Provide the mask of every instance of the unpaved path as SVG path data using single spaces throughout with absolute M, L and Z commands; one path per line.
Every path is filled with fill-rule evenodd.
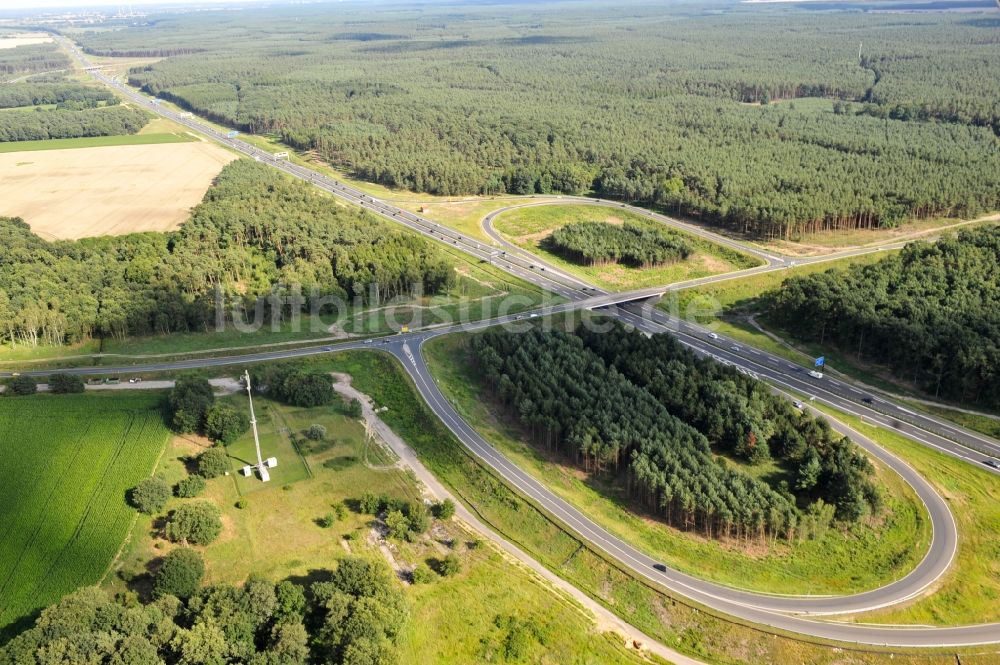
M 508 556 L 519 562 L 592 613 L 601 631 L 613 631 L 621 635 L 628 645 L 639 643 L 643 649 L 669 661 L 675 665 L 708 665 L 673 650 L 649 637 L 543 566 L 528 554 L 502 537 L 480 520 L 449 492 L 421 462 L 414 451 L 376 414 L 370 398 L 352 387 L 350 375 L 335 373 L 334 391 L 347 398 L 360 400 L 363 408 L 363 417 L 400 459 L 400 464 L 412 470 L 416 477 L 426 487 L 426 494 L 439 501 L 449 497 L 455 502 L 457 518 L 496 545 Z

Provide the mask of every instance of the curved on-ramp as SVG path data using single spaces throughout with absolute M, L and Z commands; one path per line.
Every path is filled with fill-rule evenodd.
M 934 528 L 932 543 L 925 557 L 912 572 L 900 580 L 879 589 L 849 596 L 778 596 L 738 590 L 694 577 L 669 568 L 665 572 L 656 568 L 660 563 L 605 530 L 502 455 L 459 415 L 441 392 L 429 371 L 420 349 L 415 353 L 406 345 L 391 349 L 401 361 L 430 408 L 469 450 L 515 488 L 591 545 L 644 579 L 664 587 L 696 603 L 746 621 L 784 631 L 836 641 L 895 647 L 951 647 L 990 644 L 1000 642 L 1000 623 L 953 627 L 907 627 L 844 623 L 820 620 L 823 615 L 861 612 L 905 601 L 922 593 L 949 568 L 957 549 L 957 531 L 953 517 L 945 502 L 923 478 L 904 462 L 849 428 L 839 426 L 912 485 L 927 506 Z M 420 344 L 445 332 L 435 332 L 420 336 Z

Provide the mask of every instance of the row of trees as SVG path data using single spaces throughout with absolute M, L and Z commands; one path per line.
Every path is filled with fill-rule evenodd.
M 693 251 L 690 245 L 679 235 L 666 230 L 628 222 L 621 226 L 598 222 L 584 222 L 570 223 L 556 230 L 543 241 L 546 247 L 577 262 L 593 265 L 612 263 L 622 263 L 632 266 L 646 268 L 658 266 L 688 258 Z
M 237 321 L 241 324 L 279 324 L 289 315 L 312 310 L 330 312 L 323 307 L 376 305 L 397 295 L 445 293 L 456 281 L 453 261 L 430 243 L 357 210 L 334 205 L 306 185 L 287 180 L 266 166 L 247 159 L 227 164 L 187 223 L 171 234 L 150 233 L 49 243 L 32 234 L 27 224 L 14 218 L 0 220 L 0 343 L 35 345 L 75 342 L 96 336 L 122 339 L 130 335 L 208 330 Z M 280 285 L 300 285 L 300 292 Z
M 83 39 L 95 51 L 205 46 L 213 34 L 234 33 L 223 51 L 172 57 L 129 73 L 131 82 L 217 121 L 248 132 L 273 132 L 294 147 L 312 151 L 361 177 L 394 186 L 442 194 L 585 192 L 664 207 L 757 235 L 791 237 L 814 230 L 890 227 L 908 219 L 939 215 L 970 216 L 998 207 L 1000 161 L 993 129 L 1000 92 L 996 43 L 989 29 L 963 17 L 932 14 L 893 22 L 884 17 L 799 13 L 702 16 L 674 6 L 630 6 L 624 24 L 590 8 L 540 7 L 537 27 L 525 28 L 495 9 L 481 8 L 461 19 L 431 11 L 417 19 L 388 12 L 373 25 L 385 39 L 315 39 L 316 34 L 346 34 L 353 12 L 323 17 L 303 8 L 236 17 L 174 18 L 154 26 L 91 34 Z M 859 105 L 864 113 L 844 113 L 844 100 Z M 825 97 L 826 103 L 790 101 L 800 97 Z M 866 45 L 859 62 L 857 42 Z
M 1000 227 L 992 225 L 962 232 L 931 243 L 910 243 L 899 253 L 872 264 L 789 279 L 779 288 L 763 295 L 762 307 L 768 319 L 799 339 L 832 346 L 861 360 L 889 366 L 900 378 L 913 383 L 934 395 L 1000 410 L 1000 248 Z
M 220 665 L 231 662 L 252 665 L 392 665 L 398 662 L 395 644 L 408 619 L 408 608 L 401 590 L 383 567 L 358 558 L 342 558 L 333 571 L 322 571 L 329 580 L 302 584 L 287 580 L 276 583 L 253 577 L 241 586 L 218 585 L 197 589 L 205 565 L 194 551 L 182 548 L 166 556 L 156 577 L 157 599 L 141 603 L 127 593 L 113 599 L 97 588 L 83 588 L 43 611 L 33 626 L 0 648 L 0 665 L 40 665 L 52 663 L 123 663 L 147 665 Z
M 534 331 L 523 334 L 492 330 L 473 338 L 474 355 L 489 387 L 538 442 L 572 457 L 587 470 L 617 478 L 640 502 L 678 527 L 698 530 L 709 535 L 742 538 L 795 537 L 802 508 L 818 499 L 834 502 L 840 519 L 854 522 L 879 507 L 878 493 L 868 479 L 873 469 L 850 442 L 834 435 L 826 424 L 797 413 L 753 383 L 690 356 L 672 341 L 650 340 L 616 327 L 607 336 Z M 770 457 L 772 449 L 794 480 L 772 486 L 714 458 L 713 448 L 757 464 Z M 653 356 L 661 350 L 667 357 L 661 362 Z
M 882 500 L 871 478 L 873 469 L 867 457 L 849 439 L 834 432 L 826 420 L 814 417 L 796 408 L 787 399 L 775 395 L 766 384 L 712 360 L 698 357 L 670 335 L 657 335 L 650 338 L 617 325 L 603 334 L 582 327 L 578 332 L 585 346 L 634 383 L 652 394 L 673 415 L 693 426 L 706 437 L 714 451 L 723 452 L 755 466 L 773 459 L 786 472 L 787 480 L 779 481 L 778 490 L 794 495 L 800 508 L 819 500 L 836 507 L 836 518 L 851 522 L 878 511 Z
M 0 75 L 31 74 L 68 68 L 71 64 L 69 58 L 61 51 L 56 43 L 44 43 L 23 45 L 10 49 L 0 49 Z
M 92 108 L 102 105 L 114 105 L 118 103 L 117 97 L 108 89 L 86 86 L 65 80 L 51 81 L 32 81 L 13 84 L 0 87 L 0 108 L 10 108 L 56 104 L 74 108 Z
M 62 109 L 44 110 L 32 113 L 16 112 L 0 113 L 0 142 L 5 142 L 135 134 L 149 122 L 149 115 L 143 111 L 122 106 L 113 106 L 108 108 L 98 108 L 79 110 Z
M 534 440 L 571 458 L 589 471 L 616 476 L 639 501 L 677 527 L 698 530 L 707 534 L 749 538 L 793 534 L 797 523 L 796 510 L 789 497 L 783 496 L 761 481 L 715 462 L 706 437 L 673 415 L 647 391 L 640 388 L 583 346 L 581 338 L 563 333 L 545 333 L 535 330 L 520 335 L 492 329 L 473 339 L 474 353 L 486 383 L 522 425 L 530 429 Z

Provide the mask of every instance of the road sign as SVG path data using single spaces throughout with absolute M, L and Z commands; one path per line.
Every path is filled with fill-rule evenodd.
M 815 361 L 815 366 L 817 367 L 821 367 L 825 366 L 825 356 L 819 356 Z

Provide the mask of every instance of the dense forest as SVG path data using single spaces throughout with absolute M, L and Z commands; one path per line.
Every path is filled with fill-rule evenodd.
M 920 242 L 908 244 L 901 252 L 874 264 L 786 279 L 781 288 L 765 294 L 761 303 L 768 319 L 799 339 L 832 346 L 861 360 L 887 365 L 901 378 L 917 384 L 930 394 L 1000 410 L 1000 226 L 984 226 L 930 243 Z
M 79 110 L 61 109 L 0 113 L 0 142 L 39 140 L 99 136 L 113 136 L 135 134 L 149 122 L 150 116 L 144 111 L 123 106 Z
M 293 147 L 310 150 L 358 176 L 392 186 L 443 194 L 582 192 L 660 206 L 759 235 L 792 237 L 816 229 L 890 227 L 910 218 L 974 215 L 1000 207 L 1000 39 L 991 20 L 960 14 L 898 15 L 819 13 L 784 8 L 635 4 L 610 14 L 595 5 L 534 5 L 531 22 L 522 22 L 493 7 L 401 9 L 374 17 L 349 7 L 334 13 L 306 7 L 250 13 L 163 17 L 153 25 L 85 34 L 80 40 L 91 53 L 179 53 L 130 73 L 130 83 L 241 131 L 274 134 Z
M 693 251 L 690 245 L 680 236 L 667 230 L 629 223 L 619 226 L 601 222 L 584 222 L 569 224 L 555 231 L 543 241 L 547 248 L 576 262 L 591 265 L 618 263 L 645 268 L 659 266 L 688 258 Z
M 36 78 L 29 82 L 15 83 L 0 87 L 0 108 L 12 108 L 45 105 L 57 105 L 61 108 L 66 108 L 75 110 L 118 104 L 118 98 L 107 89 L 82 85 L 64 80 L 52 79 L 43 81 Z
M 608 332 L 589 333 L 582 327 L 575 335 L 536 330 L 521 334 L 494 328 L 473 338 L 473 354 L 488 387 L 540 445 L 562 452 L 589 471 L 610 476 L 626 486 L 634 497 L 673 525 L 715 536 L 738 538 L 795 537 L 804 513 L 815 514 L 825 504 L 832 505 L 838 518 L 852 523 L 878 510 L 882 501 L 870 479 L 873 469 L 864 454 L 821 421 L 795 409 L 786 401 L 772 395 L 764 384 L 711 361 L 697 358 L 667 334 L 649 338 L 616 325 Z M 753 465 L 776 459 L 788 477 L 771 485 L 714 456 L 723 453 Z
M 69 59 L 58 47 L 55 43 L 23 45 L 8 49 L 0 49 L 0 74 L 9 78 L 14 75 L 34 74 L 68 68 L 71 64 Z
M 321 306 L 316 298 L 335 297 L 348 304 L 377 304 L 397 295 L 410 295 L 416 288 L 429 295 L 447 290 L 456 278 L 453 265 L 441 251 L 423 239 L 388 225 L 362 211 L 335 205 L 307 185 L 286 179 L 270 167 L 248 160 L 238 160 L 226 166 L 181 230 L 167 234 L 149 233 L 49 243 L 34 235 L 22 220 L 0 218 L 0 343 L 35 345 L 81 341 L 92 336 L 123 338 L 129 335 L 212 329 L 216 324 L 215 292 L 217 287 L 238 299 L 251 322 L 256 312 L 268 322 L 290 313 L 291 303 L 266 309 L 264 300 L 273 294 L 287 296 L 286 286 L 301 285 L 303 311 Z
M 409 617 L 403 592 L 385 569 L 358 558 L 342 559 L 334 571 L 315 571 L 330 580 L 313 582 L 306 587 L 288 580 L 277 583 L 252 578 L 241 587 L 220 585 L 207 587 L 182 600 L 170 594 L 141 604 L 129 593 L 113 599 L 99 588 L 83 588 L 43 611 L 33 626 L 0 648 L 0 665 L 44 665 L 54 663 L 98 663 L 144 665 L 192 665 L 236 663 L 251 665 L 393 665 L 400 662 L 394 644 Z

